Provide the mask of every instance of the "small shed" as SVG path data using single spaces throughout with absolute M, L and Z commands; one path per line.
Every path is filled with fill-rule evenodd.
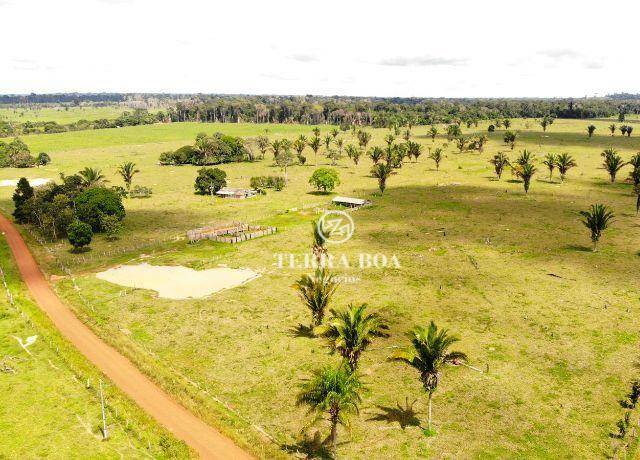
M 223 187 L 215 194 L 220 197 L 227 198 L 243 199 L 252 197 L 257 195 L 257 191 L 253 189 L 231 188 L 227 187 Z
M 353 208 L 357 208 L 371 204 L 371 201 L 363 199 L 339 196 L 333 198 L 332 203 L 339 205 Z

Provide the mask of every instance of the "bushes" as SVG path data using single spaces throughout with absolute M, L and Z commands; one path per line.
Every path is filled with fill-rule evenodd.
M 259 176 L 255 177 L 252 177 L 250 181 L 250 187 L 257 190 L 261 191 L 267 188 L 272 188 L 276 191 L 281 191 L 285 186 L 285 181 L 283 177 L 277 176 Z
M 133 187 L 129 193 L 129 197 L 132 198 L 148 198 L 152 195 L 153 191 L 150 187 L 148 187 L 136 185 L 137 186 Z
M 234 162 L 247 161 L 250 157 L 248 150 L 245 147 L 241 138 L 216 133 L 211 136 L 201 133 L 196 137 L 195 144 L 184 146 L 173 152 L 170 151 L 162 153 L 159 158 L 160 165 L 183 165 L 187 164 L 204 166 L 205 165 L 213 165 Z
M 331 168 L 320 168 L 315 170 L 308 182 L 318 190 L 326 193 L 333 190 L 337 186 L 340 184 L 339 177 L 337 171 Z
M 85 190 L 76 198 L 75 202 L 76 216 L 81 221 L 89 224 L 94 232 L 99 232 L 104 231 L 101 218 L 104 215 L 116 216 L 118 220 L 123 220 L 125 216 L 125 210 L 120 196 L 112 190 L 100 187 L 90 188 Z
M 218 168 L 200 168 L 194 184 L 195 193 L 201 195 L 214 194 L 222 188 L 226 186 L 226 173 L 222 170 Z

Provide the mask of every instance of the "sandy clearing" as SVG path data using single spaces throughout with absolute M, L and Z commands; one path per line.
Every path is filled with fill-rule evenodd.
M 159 297 L 176 300 L 180 300 L 192 298 L 202 298 L 225 289 L 229 289 L 251 281 L 261 275 L 249 269 L 236 269 L 221 267 L 199 271 L 183 266 L 156 266 L 144 263 L 137 265 L 122 265 L 96 274 L 97 278 L 122 286 L 153 290 L 157 292 Z
M 27 179 L 32 187 L 42 186 L 52 181 L 52 179 L 38 178 L 33 179 Z M 0 187 L 16 187 L 19 179 L 13 180 L 0 180 Z

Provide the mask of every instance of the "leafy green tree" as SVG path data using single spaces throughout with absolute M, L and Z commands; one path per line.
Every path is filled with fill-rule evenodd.
M 509 127 L 510 129 L 511 123 L 510 119 L 504 119 L 502 123 L 506 130 L 507 129 L 508 131 Z
M 261 135 L 256 139 L 256 143 L 259 150 L 261 154 L 261 159 L 264 159 L 267 151 L 268 151 L 270 144 L 269 138 L 265 135 Z
M 218 168 L 204 167 L 198 170 L 194 185 L 195 193 L 201 195 L 210 195 L 212 196 L 219 191 L 219 190 L 227 185 L 226 180 L 226 172 Z
M 596 130 L 596 126 L 592 124 L 587 127 L 588 135 L 588 137 L 591 138 Z
M 597 245 L 601 236 L 603 231 L 607 229 L 613 221 L 614 215 L 605 204 L 592 204 L 588 211 L 580 211 L 580 213 L 583 217 L 582 223 L 591 231 L 591 239 L 593 243 L 593 251 L 597 251 Z
M 371 172 L 373 177 L 377 178 L 380 191 L 383 193 L 386 188 L 386 183 L 388 178 L 391 174 L 392 168 L 389 164 L 381 163 L 376 163 L 373 167 Z
M 561 182 L 564 182 L 568 170 L 578 165 L 572 156 L 566 153 L 561 153 L 563 154 L 558 155 L 556 159 L 556 164 L 561 178 Z
M 439 385 L 443 368 L 447 365 L 457 365 L 468 361 L 465 353 L 458 351 L 450 351 L 451 346 L 459 340 L 456 336 L 450 335 L 447 329 L 439 329 L 432 320 L 428 327 L 416 326 L 409 334 L 412 346 L 409 350 L 396 352 L 390 359 L 402 362 L 412 367 L 418 371 L 422 385 L 428 396 L 428 427 L 431 431 L 432 421 L 432 397 Z
M 358 375 L 343 366 L 335 367 L 327 366 L 313 372 L 312 378 L 302 384 L 297 399 L 297 405 L 309 407 L 310 412 L 315 414 L 314 423 L 320 420 L 326 415 L 331 429 L 330 439 L 334 458 L 337 458 L 338 436 L 338 425 L 348 426 L 348 416 L 353 413 L 358 413 L 361 400 L 360 394 L 364 388 Z
M 303 152 L 307 145 L 307 140 L 306 136 L 302 135 L 297 136 L 299 137 L 294 141 L 293 146 L 294 149 L 297 153 L 298 157 L 302 155 Z
M 78 173 L 83 179 L 85 188 L 86 187 L 98 186 L 106 182 L 108 182 L 105 177 L 102 173 L 101 169 L 97 168 L 86 167 Z
M 541 121 L 540 122 L 541 127 L 543 128 L 543 132 L 546 132 L 547 128 L 554 122 L 554 118 L 553 117 L 549 115 L 545 115 Z
M 329 192 L 335 189 L 340 183 L 339 175 L 335 169 L 329 168 L 319 168 L 314 171 L 309 180 L 309 184 L 315 187 L 316 189 L 325 193 Z
M 356 305 L 350 304 L 345 310 L 331 310 L 332 316 L 328 321 L 314 329 L 314 333 L 325 338 L 331 351 L 339 354 L 345 360 L 352 371 L 357 369 L 359 360 L 362 354 L 376 337 L 387 337 L 388 326 L 377 313 L 366 313 L 367 304 Z
M 432 140 L 432 142 L 435 142 L 435 139 L 438 134 L 438 129 L 436 126 L 432 125 L 429 130 L 428 133 Z
M 13 216 L 18 224 L 25 224 L 28 220 L 28 211 L 26 208 L 26 204 L 34 195 L 34 190 L 26 178 L 22 177 L 18 181 L 15 191 L 12 197 L 14 204 Z
M 456 139 L 456 145 L 460 152 L 461 153 L 463 152 L 467 144 L 467 140 L 468 141 L 465 137 L 461 136 L 457 138 Z
M 373 146 L 375 147 L 370 148 L 368 152 L 369 157 L 371 158 L 374 164 L 377 164 L 384 156 L 384 151 L 381 147 L 377 146 Z
M 444 151 L 441 147 L 437 147 L 429 152 L 429 158 L 435 162 L 436 170 L 439 170 L 439 167 L 441 162 L 444 158 Z
M 285 184 L 288 183 L 288 168 L 296 163 L 296 159 L 291 150 L 292 143 L 288 139 L 283 139 L 281 145 L 281 151 L 274 157 L 275 163 L 284 173 L 284 178 Z
M 130 190 L 132 182 L 134 175 L 140 172 L 140 170 L 136 168 L 136 164 L 132 162 L 125 162 L 119 166 L 117 171 L 121 176 L 126 185 L 127 190 Z
M 313 328 L 321 325 L 326 311 L 331 300 L 337 289 L 339 284 L 333 275 L 325 268 L 317 268 L 313 276 L 303 274 L 299 280 L 294 284 L 294 288 L 298 291 L 298 295 L 309 310 L 311 314 Z
M 71 244 L 76 252 L 81 250 L 87 246 L 89 246 L 92 240 L 93 234 L 92 227 L 88 224 L 78 220 L 71 223 L 67 229 L 67 235 L 69 243 Z
M 101 187 L 92 187 L 85 190 L 78 195 L 75 200 L 75 212 L 78 220 L 89 224 L 95 233 L 103 231 L 101 218 L 105 215 L 111 215 L 116 217 L 120 220 L 123 220 L 125 216 L 125 210 L 122 202 L 122 198 L 113 190 Z
M 612 183 L 616 181 L 616 176 L 619 170 L 626 165 L 619 154 L 617 154 L 615 150 L 611 149 L 604 157 L 603 166 L 605 170 L 609 173 L 610 179 Z
M 48 165 L 51 161 L 51 157 L 46 153 L 44 152 L 40 152 L 36 158 L 35 164 L 38 166 L 44 166 Z
M 357 135 L 358 139 L 359 146 L 363 149 L 366 149 L 368 144 L 371 140 L 372 136 L 369 132 L 363 130 L 359 130 Z
M 549 172 L 549 180 L 551 180 L 553 175 L 553 172 L 556 166 L 557 159 L 556 155 L 552 153 L 547 153 L 543 161 L 543 164 L 548 168 Z
M 483 134 L 478 136 L 474 139 L 475 146 L 479 152 L 483 152 L 485 146 L 489 139 L 487 135 Z
M 516 143 L 517 137 L 517 133 L 516 133 L 512 131 L 508 130 L 504 133 L 503 140 L 504 138 L 504 143 L 510 146 L 511 150 L 514 150 Z

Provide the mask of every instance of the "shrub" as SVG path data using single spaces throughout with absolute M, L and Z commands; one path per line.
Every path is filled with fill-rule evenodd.
M 125 216 L 125 210 L 122 202 L 122 198 L 113 190 L 101 187 L 94 187 L 85 190 L 79 194 L 75 201 L 76 216 L 81 221 L 89 224 L 94 232 L 99 232 L 103 231 L 102 223 L 101 219 L 103 215 L 115 216 L 119 220 L 123 220 Z
M 153 192 L 152 188 L 143 186 L 136 185 L 129 193 L 130 198 L 147 198 L 151 196 Z
M 40 152 L 42 153 L 39 153 L 35 161 L 37 166 L 44 166 L 48 165 L 51 161 L 51 160 L 50 156 L 46 153 L 44 152 Z
M 122 224 L 120 220 L 116 216 L 112 215 L 101 215 L 100 220 L 101 226 L 108 240 L 113 240 L 117 239 L 118 235 L 122 229 Z
M 196 178 L 194 185 L 195 193 L 201 195 L 214 194 L 222 188 L 226 186 L 226 173 L 222 170 L 218 168 L 205 168 L 198 169 L 198 175 Z
M 337 171 L 331 168 L 320 168 L 315 170 L 309 180 L 309 184 L 313 186 L 318 190 L 326 193 L 331 191 L 340 184 L 340 180 Z
M 268 188 L 272 188 L 277 191 L 281 191 L 285 186 L 285 181 L 283 177 L 279 176 L 259 176 L 255 177 L 252 177 L 250 181 L 250 187 L 257 190 L 260 190 Z
M 73 246 L 75 250 L 79 250 L 84 247 L 89 245 L 92 241 L 93 233 L 91 226 L 89 224 L 79 221 L 75 221 L 71 223 L 67 229 L 67 234 L 69 243 Z

